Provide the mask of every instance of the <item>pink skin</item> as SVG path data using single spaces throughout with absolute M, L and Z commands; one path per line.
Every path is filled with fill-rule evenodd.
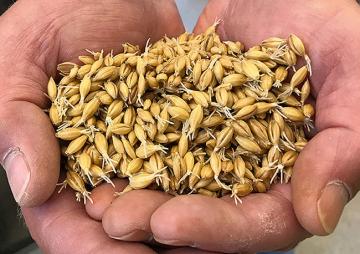
M 67 0 L 63 1 L 43 0 L 19 0 L 0 19 L 0 81 L 1 92 L 0 101 L 0 161 L 6 169 L 11 187 L 22 209 L 25 220 L 33 237 L 44 253 L 82 253 L 156 253 L 151 248 L 141 243 L 131 243 L 112 239 L 107 236 L 100 222 L 89 217 L 83 205 L 75 201 L 74 193 L 68 190 L 58 195 L 54 190 L 59 177 L 59 147 L 51 124 L 43 109 L 49 107 L 49 102 L 45 95 L 48 79 L 56 74 L 56 64 L 66 61 L 77 61 L 77 56 L 87 54 L 84 49 L 98 50 L 103 49 L 107 52 L 111 49 L 120 49 L 122 43 L 129 42 L 143 46 L 149 37 L 153 42 L 166 34 L 172 36 L 183 32 L 184 30 L 174 2 L 166 0 L 156 1 L 142 0 L 130 1 L 122 0 L 84 1 Z M 88 214 L 97 219 L 101 219 L 101 207 L 108 207 L 113 197 L 99 201 Z M 121 183 L 118 189 L 122 189 L 125 183 Z M 9 150 L 18 152 L 9 155 Z M 100 191 L 108 188 L 99 186 Z M 94 193 L 93 198 L 99 200 Z
M 108 237 L 103 230 L 102 223 L 88 217 L 83 204 L 74 201 L 74 192 L 68 189 L 60 194 L 55 193 L 50 199 L 40 206 L 32 208 L 24 208 L 22 209 L 25 220 L 33 238 L 44 253 L 98 253 L 122 253 L 155 254 L 156 252 L 142 243 L 127 242 L 114 240 Z
M 196 195 L 175 197 L 168 200 L 162 196 L 162 202 L 155 194 L 129 193 L 113 202 L 108 209 L 113 213 L 113 209 L 117 209 L 123 213 L 127 205 L 134 207 L 143 207 L 142 216 L 148 214 L 147 221 L 142 217 L 143 225 L 138 225 L 138 213 L 126 215 L 126 225 L 104 211 L 103 225 L 106 232 L 112 231 L 112 237 L 121 237 L 137 230 L 145 230 L 159 242 L 176 246 L 190 246 L 209 251 L 248 253 L 269 250 L 287 249 L 293 247 L 300 241 L 312 234 L 325 235 L 333 232 L 345 204 L 358 192 L 360 185 L 360 173 L 358 169 L 360 162 L 360 118 L 358 112 L 360 97 L 359 81 L 360 77 L 360 34 L 356 32 L 360 26 L 360 8 L 354 0 L 317 1 L 261 0 L 212 0 L 199 19 L 195 32 L 201 32 L 217 19 L 222 19 L 218 31 L 224 40 L 239 40 L 249 47 L 270 36 L 286 37 L 291 33 L 297 34 L 305 43 L 312 59 L 313 75 L 311 79 L 313 96 L 316 100 L 316 133 L 296 162 L 292 183 L 287 185 L 274 186 L 271 191 L 265 194 L 254 194 L 243 198 L 243 204 L 236 207 L 233 201 L 227 198 L 215 199 Z M 151 199 L 152 204 L 156 203 L 155 199 L 159 200 L 159 208 L 154 211 L 153 205 L 146 206 L 142 204 Z M 145 241 L 149 238 L 147 233 L 145 239 L 138 235 L 128 237 L 127 240 Z M 126 198 L 131 195 L 147 197 L 136 199 Z M 88 205 L 87 210 L 93 209 Z

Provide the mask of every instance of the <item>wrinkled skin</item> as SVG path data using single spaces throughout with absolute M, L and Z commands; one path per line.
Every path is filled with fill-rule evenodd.
M 0 20 L 1 59 L 0 70 L 2 91 L 0 113 L 1 158 L 10 147 L 18 146 L 26 156 L 31 173 L 27 194 L 19 200 L 27 223 L 34 238 L 45 252 L 58 253 L 68 253 L 75 248 L 84 253 L 103 251 L 107 253 L 154 253 L 153 249 L 139 242 L 146 243 L 156 241 L 168 245 L 185 247 L 170 249 L 163 253 L 212 253 L 209 251 L 251 253 L 259 251 L 289 249 L 311 234 L 324 235 L 331 233 L 337 223 L 346 202 L 356 194 L 360 186 L 360 174 L 358 168 L 360 161 L 360 117 L 357 113 L 360 96 L 359 80 L 360 76 L 360 35 L 356 32 L 360 24 L 360 9 L 354 0 L 315 1 L 263 0 L 211 0 L 199 19 L 195 32 L 201 32 L 218 18 L 222 20 L 218 30 L 224 40 L 239 40 L 249 46 L 254 45 L 267 37 L 275 35 L 285 37 L 292 32 L 301 37 L 309 50 L 314 74 L 311 78 L 313 95 L 316 100 L 316 134 L 298 158 L 291 184 L 274 186 L 268 193 L 250 195 L 242 199 L 244 204 L 238 206 L 229 198 L 215 199 L 197 195 L 173 197 L 166 194 L 147 190 L 132 191 L 115 199 L 112 187 L 103 184 L 92 192 L 93 204 L 88 203 L 85 210 L 81 204 L 75 203 L 72 191 L 67 191 L 60 195 L 55 194 L 45 202 L 54 190 L 59 174 L 59 151 L 50 122 L 40 108 L 46 108 L 47 102 L 44 94 L 48 77 L 55 74 L 57 62 L 73 60 L 87 48 L 94 50 L 118 48 L 122 41 L 144 44 L 144 38 L 159 39 L 163 34 L 174 35 L 182 33 L 183 27 L 172 1 L 134 1 L 108 0 L 97 3 L 93 1 L 56 1 L 50 8 L 46 8 L 48 0 L 23 0 L 14 5 Z M 121 190 L 127 184 L 123 181 L 116 180 L 116 189 Z

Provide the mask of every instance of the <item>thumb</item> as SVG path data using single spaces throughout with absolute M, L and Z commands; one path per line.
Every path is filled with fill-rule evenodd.
M 339 220 L 345 205 L 358 190 L 360 186 L 360 173 L 359 169 L 360 161 L 360 138 L 359 134 L 349 128 L 339 127 L 332 127 L 324 130 L 318 133 L 308 144 L 300 154 L 295 166 L 294 174 L 292 180 L 294 209 L 298 219 L 302 226 L 312 234 L 321 235 L 326 235 L 333 232 Z
M 45 113 L 36 105 L 26 101 L 9 101 L 5 103 L 3 101 L 0 110 L 0 161 L 6 172 L 9 183 L 14 197 L 20 206 L 35 206 L 40 204 L 47 200 L 55 189 L 59 174 L 60 157 L 58 144 L 54 135 L 52 126 Z

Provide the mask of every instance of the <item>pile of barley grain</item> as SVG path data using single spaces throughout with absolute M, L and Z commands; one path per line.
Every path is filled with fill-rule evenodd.
M 123 44 L 123 52 L 116 55 L 91 52 L 91 56 L 79 56 L 81 65 L 69 62 L 57 65 L 62 78 L 57 85 L 51 78 L 48 85 L 48 95 L 52 102 L 49 114 L 52 122 L 57 128 L 56 135 L 61 141 L 62 156 L 67 175 L 64 186 L 68 185 L 76 191 L 78 198 L 90 199 L 89 191 L 104 181 L 113 184 L 111 179 L 116 177 L 129 179 L 129 185 L 124 191 L 146 188 L 157 189 L 173 194 L 184 194 L 195 193 L 219 197 L 230 194 L 238 201 L 240 197 L 253 192 L 265 192 L 273 182 L 288 182 L 291 177 L 294 163 L 299 153 L 307 143 L 303 128 L 312 126 L 313 107 L 305 102 L 310 93 L 310 84 L 306 77 L 311 74 L 310 60 L 307 56 L 302 41 L 293 34 L 287 39 L 272 37 L 245 51 L 242 42 L 221 41 L 212 25 L 205 33 L 198 35 L 184 33 L 177 38 L 165 37 L 151 45 L 147 45 L 143 53 L 138 46 Z M 303 58 L 305 65 L 297 69 L 299 57 Z

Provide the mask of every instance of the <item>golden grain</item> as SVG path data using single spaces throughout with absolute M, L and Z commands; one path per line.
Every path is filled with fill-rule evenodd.
M 112 185 L 112 177 L 128 178 L 129 184 L 123 192 L 144 188 L 159 189 L 174 194 L 196 193 L 214 197 L 219 197 L 229 194 L 239 203 L 240 198 L 252 192 L 266 192 L 273 182 L 288 182 L 292 174 L 294 164 L 299 153 L 307 143 L 303 127 L 311 128 L 315 109 L 306 101 L 310 95 L 310 83 L 307 76 L 311 74 L 310 60 L 300 38 L 292 34 L 286 39 L 271 37 L 245 51 L 242 42 L 221 41 L 215 30 L 217 22 L 202 34 L 196 35 L 185 33 L 176 38 L 166 37 L 146 47 L 145 52 L 140 52 L 139 46 L 123 43 L 123 51 L 114 56 L 111 52 L 96 52 L 88 51 L 91 55 L 79 57 L 80 65 L 68 62 L 58 65 L 61 80 L 49 79 L 47 92 L 52 104 L 49 110 L 50 120 L 57 129 L 55 136 L 61 140 L 61 150 L 68 176 L 62 186 L 69 184 L 77 193 L 77 198 L 90 199 L 88 190 L 94 188 L 104 181 Z M 296 70 L 299 58 L 305 59 L 306 65 Z

